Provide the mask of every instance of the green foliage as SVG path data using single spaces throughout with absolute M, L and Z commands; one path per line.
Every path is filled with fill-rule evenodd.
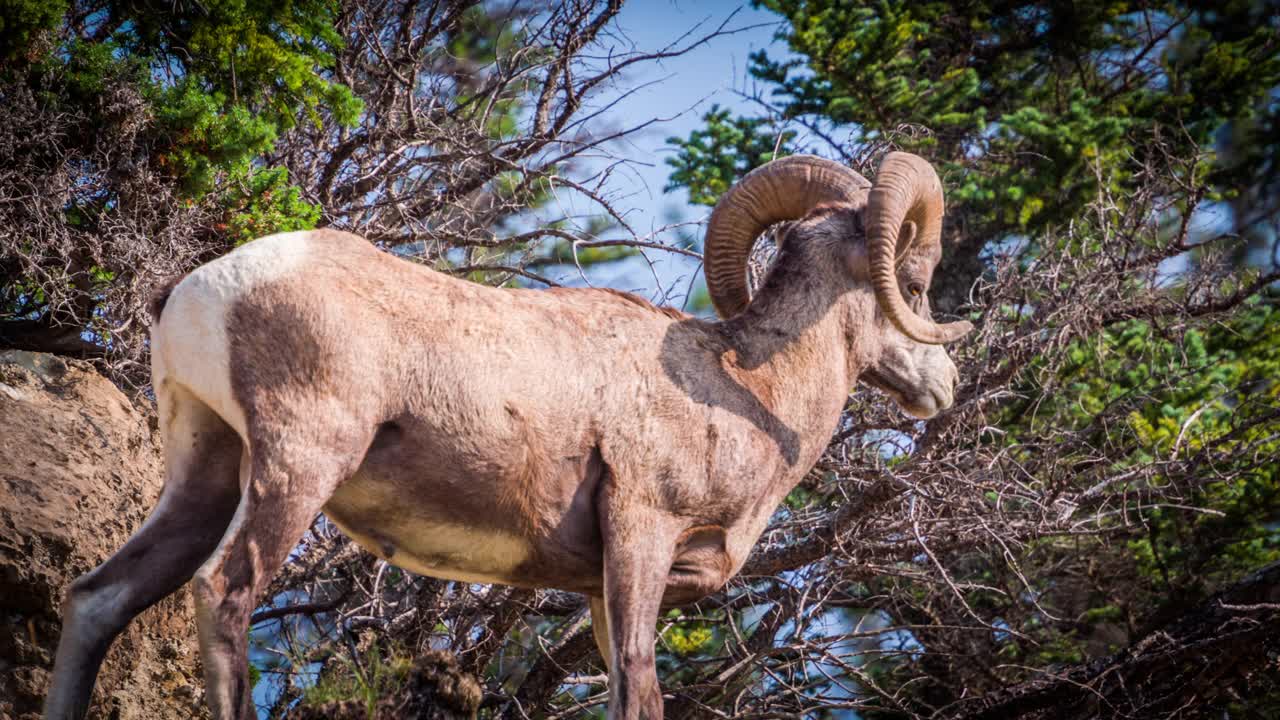
M 22 59 L 35 39 L 40 34 L 54 29 L 67 8 L 66 3 L 58 0 L 0 0 L 0 63 Z
M 1193 455 L 1211 444 L 1232 459 L 1227 464 L 1217 463 L 1212 471 L 1232 474 L 1233 479 L 1195 488 L 1189 502 L 1214 512 L 1189 515 L 1159 510 L 1149 519 L 1150 533 L 1130 543 L 1145 576 L 1171 590 L 1219 584 L 1280 557 L 1280 465 L 1261 458 L 1280 458 L 1280 422 L 1270 421 L 1246 426 L 1274 405 L 1280 393 L 1280 309 L 1273 301 L 1257 304 L 1228 323 L 1189 333 L 1181 349 L 1186 370 L 1172 393 L 1160 394 L 1130 415 L 1136 457 Z M 1176 349 L 1148 338 L 1147 343 L 1163 354 Z
M 154 102 L 159 124 L 168 131 L 170 151 L 161 157 L 161 163 L 174 169 L 188 195 L 199 197 L 213 190 L 225 173 L 244 174 L 256 156 L 270 149 L 276 138 L 276 128 L 270 122 L 241 105 L 228 105 L 225 98 L 216 93 L 211 94 L 201 89 L 196 81 L 188 79 L 175 86 L 155 89 Z
M 355 123 L 363 107 L 351 91 L 328 74 L 342 39 L 334 28 L 337 0 L 293 0 L 284 4 L 257 0 L 219 0 L 163 6 L 100 0 L 75 5 L 0 0 L 0 102 L 35 97 L 32 113 L 58 119 L 58 141 L 20 150 L 36 171 L 59 177 L 78 190 L 51 221 L 76 229 L 75 237 L 90 238 L 126 221 L 119 214 L 135 206 L 124 188 L 142 181 L 152 184 L 143 192 L 157 199 L 209 211 L 215 222 L 201 226 L 199 242 L 221 249 L 265 233 L 314 227 L 320 208 L 305 201 L 283 168 L 271 167 L 266 159 L 281 135 L 300 122 L 329 123 L 335 128 Z M 131 324 L 120 317 L 108 320 L 104 308 L 121 288 L 147 288 L 132 275 L 138 268 L 109 267 L 101 274 L 81 259 L 101 251 L 102 244 L 87 240 L 88 247 L 61 246 L 48 252 L 68 254 L 67 262 L 51 262 L 43 280 L 80 295 L 73 301 L 20 291 L 23 279 L 4 289 L 0 317 L 40 318 L 52 324 L 79 322 L 101 343 L 111 342 L 105 327 Z M 97 265 L 108 265 L 111 258 L 95 257 Z M 51 318 L 58 311 L 75 317 Z
M 156 10 L 131 4 L 106 3 L 95 9 L 93 27 L 66 27 L 67 45 L 43 57 L 30 78 L 44 87 L 46 97 L 57 96 L 68 110 L 93 109 L 110 78 L 126 76 L 145 96 L 157 123 L 156 154 L 192 198 L 215 191 L 229 174 L 242 173 L 274 145 L 275 138 L 305 117 L 317 123 L 324 112 L 348 127 L 355 123 L 362 105 L 347 87 L 327 77 L 323 70 L 333 64 L 333 50 L 343 44 L 332 26 L 337 6 L 333 0 L 298 0 L 282 4 L 248 0 L 223 0 Z
M 373 717 L 378 701 L 395 693 L 402 688 L 412 668 L 413 660 L 409 655 L 394 650 L 384 659 L 382 650 L 375 644 L 355 662 L 350 658 L 342 657 L 337 665 L 331 664 L 324 669 L 316 683 L 305 690 L 302 699 L 303 704 L 315 706 L 328 703 L 355 700 L 363 704 L 369 717 Z
M 777 61 L 765 50 L 752 55 L 750 73 L 773 89 L 771 98 L 784 118 L 802 118 L 831 137 L 853 137 L 864 143 L 886 138 L 935 160 L 949 181 L 949 202 L 975 236 L 1034 230 L 1075 217 L 1096 194 L 1100 177 L 1122 192 L 1149 152 L 1162 148 L 1181 154 L 1210 150 L 1224 130 L 1250 136 L 1273 125 L 1280 109 L 1270 92 L 1280 84 L 1280 58 L 1273 47 L 1277 25 L 1265 2 L 1234 2 L 1203 8 L 1196 2 L 1159 2 L 1145 15 L 1123 0 L 1080 3 L 1023 2 L 1012 4 L 884 1 L 756 0 L 788 21 L 776 37 L 786 42 L 795 57 Z M 680 141 L 670 184 L 687 188 L 695 201 L 709 203 L 761 159 L 760 118 L 731 118 L 725 110 L 707 115 L 705 128 Z M 1217 163 L 1219 193 L 1275 168 L 1275 145 L 1241 142 L 1228 163 Z M 1163 25 L 1155 42 L 1145 41 L 1151 17 Z M 928 129 L 928 134 L 896 132 L 904 124 Z
M 1102 562 L 1125 568 L 1127 585 L 1110 590 L 1133 610 L 1152 611 L 1166 604 L 1178 607 L 1263 565 L 1280 560 L 1280 464 L 1280 419 L 1273 414 L 1280 387 L 1280 296 L 1274 293 L 1249 304 L 1229 320 L 1190 328 L 1177 335 L 1138 321 L 1118 325 L 1094 338 L 1074 343 L 1067 351 L 1068 363 L 1050 378 L 1056 389 L 1028 383 L 1018 389 L 1029 402 L 1010 405 L 997 421 L 1010 452 L 1031 459 L 1018 443 L 1038 426 L 1060 428 L 1083 452 L 1060 451 L 1054 462 L 1061 469 L 1095 461 L 1096 454 L 1105 453 L 1108 478 L 1121 478 L 1129 500 L 1124 514 L 1114 516 L 1110 527 L 1135 526 L 1143 530 L 1115 548 L 1089 542 L 1060 546 L 1060 552 L 1093 554 Z M 1075 631 L 1126 622 L 1125 609 L 1094 595 L 1093 605 L 1065 630 L 1048 625 L 1020 628 L 1036 637 L 1035 662 L 1076 662 L 1085 642 Z M 1192 477 L 1134 474 L 1127 480 L 1126 470 L 1156 466 L 1161 460 L 1191 462 Z M 1164 489 L 1172 482 L 1182 498 L 1177 507 L 1141 508 L 1146 487 Z M 1120 417 L 1121 423 L 1099 422 L 1101 417 Z M 1044 551 L 1053 553 L 1054 542 L 1047 542 Z
M 100 120 L 100 110 L 96 107 L 107 88 L 118 83 L 146 87 L 149 83 L 143 64 L 136 59 L 120 54 L 117 46 L 108 42 L 94 42 L 72 39 L 64 46 L 62 54 L 45 56 L 31 67 L 30 82 L 38 89 L 41 100 L 62 111 L 84 113 L 93 121 Z
M 152 70 L 177 66 L 182 70 L 170 81 L 156 82 L 146 89 L 168 143 L 162 159 L 180 179 L 186 192 L 195 198 L 212 191 L 220 182 L 243 177 L 258 157 L 271 150 L 278 135 L 305 117 L 318 123 L 320 111 L 330 113 L 340 125 L 353 125 L 362 107 L 347 87 L 328 79 L 322 71 L 333 64 L 332 50 L 342 44 L 332 25 L 337 4 L 329 0 L 304 0 L 282 4 L 244 0 L 222 0 L 178 13 L 130 13 L 131 22 L 123 23 L 110 40 L 131 55 L 145 61 Z M 308 209 L 293 224 L 313 214 Z
M 707 128 L 694 131 L 687 141 L 672 137 L 666 141 L 680 145 L 680 153 L 666 161 L 673 169 L 668 183 L 664 190 L 669 192 L 683 187 L 688 188 L 691 203 L 713 206 L 721 193 L 747 172 L 775 158 L 790 154 L 786 147 L 795 137 L 795 131 L 773 132 L 768 122 L 762 119 L 731 117 L 729 111 L 714 105 L 703 118 Z
M 283 168 L 271 168 L 256 171 L 250 166 L 232 178 L 238 191 L 228 197 L 229 220 L 225 230 L 237 244 L 273 233 L 309 229 L 315 226 L 320 217 L 321 207 L 302 200 L 300 190 L 289 183 L 288 172 Z
M 154 119 L 153 159 L 177 180 L 186 196 L 197 199 L 240 182 L 273 146 L 277 137 L 304 117 L 318 122 L 323 112 L 342 125 L 354 124 L 362 105 L 347 87 L 330 79 L 323 70 L 333 64 L 332 51 L 343 42 L 332 27 L 337 4 L 331 0 L 296 0 L 285 4 L 247 0 L 222 0 L 158 9 L 113 1 L 91 8 L 92 26 L 76 26 L 86 19 L 47 14 L 59 6 L 42 4 L 41 27 L 63 24 L 64 45 L 41 55 L 28 72 L 28 82 L 39 90 L 43 99 L 69 112 L 86 113 L 91 120 L 106 103 L 102 95 L 110 87 L 126 82 L 143 95 Z M 0 26 L 3 47 L 12 47 L 11 52 L 36 52 L 29 35 L 10 31 Z M 313 209 L 294 205 L 300 213 L 291 224 L 315 219 Z M 229 205 L 243 204 L 244 192 L 229 195 Z M 288 205 L 276 203 L 271 212 L 284 212 Z
M 704 620 L 692 620 L 670 624 L 661 637 L 661 641 L 676 655 L 682 657 L 713 651 L 716 645 L 716 637 L 715 626 L 711 623 Z
M 121 20 L 114 38 L 129 54 L 148 58 L 155 69 L 169 68 L 176 62 L 182 69 L 181 76 L 195 82 L 224 108 L 239 106 L 262 116 L 265 122 L 281 130 L 292 126 L 301 115 L 315 117 L 322 109 L 333 113 L 340 124 L 353 124 L 360 108 L 349 90 L 326 78 L 322 71 L 333 64 L 332 51 L 343 44 L 332 25 L 338 8 L 335 0 L 293 0 L 284 4 L 259 0 L 213 0 L 194 5 L 178 5 L 175 10 L 142 11 L 127 3 L 109 7 L 114 20 Z

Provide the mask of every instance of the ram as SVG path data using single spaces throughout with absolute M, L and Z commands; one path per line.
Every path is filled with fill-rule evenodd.
M 874 185 L 841 164 L 809 156 L 784 157 L 752 172 L 725 194 L 710 218 L 705 244 L 706 282 L 720 322 L 694 318 L 621 292 L 595 289 L 496 289 L 465 282 L 380 251 L 357 236 L 327 229 L 259 238 L 191 272 L 155 303 L 151 365 L 167 468 L 165 490 L 148 521 L 115 556 L 71 584 L 45 717 L 81 718 L 86 711 L 99 665 L 113 639 L 135 615 L 192 579 L 209 704 L 215 718 L 254 718 L 246 661 L 247 625 L 258 597 L 320 511 L 364 548 L 400 568 L 447 580 L 558 588 L 588 596 L 596 640 L 610 672 L 610 719 L 662 718 L 662 702 L 654 664 L 655 621 L 661 607 L 691 602 L 717 590 L 740 569 L 775 508 L 815 463 L 836 426 L 849 389 L 860 380 L 886 392 L 910 414 L 926 418 L 951 405 L 958 372 L 941 345 L 968 332 L 968 323 L 934 324 L 925 294 L 941 254 L 942 188 L 935 171 L 917 156 L 893 152 L 882 162 Z M 754 298 L 749 297 L 745 268 L 757 234 L 787 220 L 776 260 Z

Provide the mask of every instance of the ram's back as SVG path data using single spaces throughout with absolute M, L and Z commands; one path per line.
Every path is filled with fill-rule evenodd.
M 317 393 L 359 394 L 361 404 L 399 404 L 417 392 L 436 406 L 455 405 L 469 398 L 519 397 L 546 409 L 560 404 L 582 412 L 582 399 L 601 400 L 601 389 L 650 372 L 666 328 L 679 316 L 622 293 L 590 290 L 499 290 L 460 280 L 389 255 L 351 234 L 322 230 L 275 235 L 257 240 L 195 270 L 171 291 L 153 330 L 153 365 L 158 387 L 169 380 L 184 384 L 217 410 L 236 416 L 237 396 L 286 385 Z M 243 434 L 243 421 L 228 417 Z

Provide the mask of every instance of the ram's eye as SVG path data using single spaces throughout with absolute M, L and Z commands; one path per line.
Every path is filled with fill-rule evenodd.
M 911 296 L 915 298 L 918 298 L 923 295 L 924 291 L 923 285 L 919 283 L 911 283 L 908 287 L 908 291 Z

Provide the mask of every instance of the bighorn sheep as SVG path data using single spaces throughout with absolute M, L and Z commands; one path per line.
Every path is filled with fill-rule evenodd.
M 98 667 L 112 640 L 135 615 L 192 578 L 209 702 L 215 718 L 253 718 L 251 688 L 247 685 L 246 629 L 256 600 L 320 510 L 362 546 L 396 566 L 437 578 L 570 590 L 588 595 L 596 639 L 610 672 L 610 719 L 662 718 L 662 702 L 654 666 L 654 626 L 661 606 L 687 603 L 717 590 L 738 571 L 776 506 L 816 462 L 838 421 L 849 388 L 861 380 L 883 390 L 914 416 L 928 417 L 951 404 L 958 371 L 940 345 L 966 334 L 969 323 L 933 324 L 925 294 L 941 253 L 942 187 L 932 167 L 916 156 L 897 152 L 884 159 L 874 185 L 841 164 L 809 156 L 785 157 L 756 170 L 727 192 L 711 215 L 705 245 L 707 286 L 721 322 L 700 320 L 620 292 L 599 289 L 503 290 L 468 283 L 384 253 L 354 235 L 328 230 L 287 233 L 252 242 L 190 273 L 161 300 L 152 333 L 152 370 L 167 465 L 166 489 L 148 521 L 117 554 L 70 586 L 46 718 L 81 718 L 87 709 Z M 774 265 L 756 296 L 749 300 L 745 271 L 750 248 L 762 229 L 791 220 Z

